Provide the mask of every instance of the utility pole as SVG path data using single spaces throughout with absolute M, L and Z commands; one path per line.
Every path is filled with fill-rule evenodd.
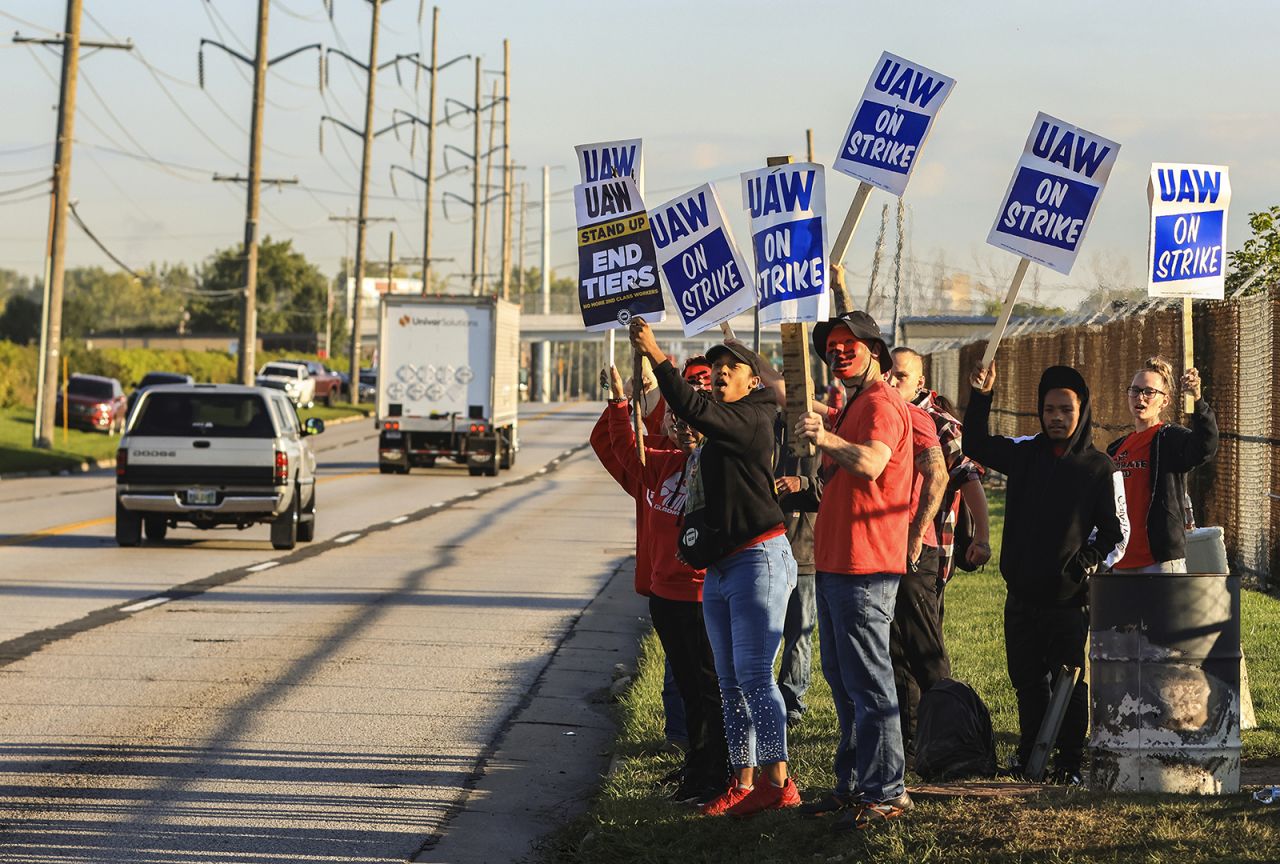
M 425 181 L 423 258 L 422 265 L 422 292 L 424 296 L 430 293 L 432 226 L 432 204 L 434 189 L 435 120 L 438 61 L 438 32 L 440 11 L 438 6 L 433 6 L 433 14 L 427 125 L 427 145 Z
M 262 132 L 267 58 L 266 54 L 267 44 L 269 0 L 259 0 L 257 38 L 254 69 L 253 111 L 250 138 L 250 157 L 245 232 L 246 269 L 245 294 L 242 305 L 240 348 L 238 359 L 238 378 L 243 385 L 252 385 L 256 366 L 256 306 L 258 255 L 258 232 L 262 143 Z
M 353 391 L 357 392 L 360 370 L 360 354 L 362 331 L 362 289 L 365 267 L 368 191 L 372 144 L 374 136 L 373 119 L 377 65 L 378 30 L 382 0 L 369 0 L 372 5 L 369 56 L 367 68 L 367 84 L 362 156 L 356 238 L 353 310 L 353 322 L 349 353 L 350 375 Z
M 480 289 L 480 293 L 487 293 L 487 279 L 489 275 L 488 267 L 489 263 L 488 255 L 489 223 L 489 205 L 493 196 L 489 196 L 489 191 L 492 187 L 492 177 L 495 129 L 497 122 L 497 113 L 491 110 L 488 139 L 488 148 L 485 154 L 485 168 L 484 191 L 485 197 L 482 207 L 482 215 Z M 491 106 L 495 105 L 498 99 L 498 84 L 495 80 L 492 90 Z
M 387 293 L 394 293 L 394 267 L 396 259 L 395 256 L 395 233 L 394 229 L 389 232 L 387 266 L 387 278 L 388 282 Z
M 510 254 L 510 243 L 512 223 L 512 175 L 513 167 L 510 146 L 510 63 L 509 40 L 504 38 L 503 45 L 504 60 L 503 67 L 503 204 L 502 236 L 503 240 L 501 287 L 501 297 L 509 300 L 511 259 Z
M 57 38 L 41 39 L 14 36 L 14 42 L 63 46 L 63 52 L 53 174 L 48 263 L 48 273 L 44 283 L 39 371 L 37 385 L 37 410 L 33 432 L 33 446 L 46 449 L 51 448 L 55 419 L 55 397 L 61 360 L 61 330 L 66 258 L 66 227 L 69 199 L 79 54 L 81 47 L 132 50 L 132 43 L 86 42 L 81 39 L 82 0 L 67 0 L 65 29 Z
M 353 322 L 359 295 L 359 283 L 354 283 L 354 287 L 350 292 L 348 299 L 351 304 L 349 309 L 351 322 Z M 328 216 L 330 222 L 353 223 L 359 223 L 359 217 L 349 215 L 349 209 L 346 216 Z M 392 217 L 380 217 L 367 216 L 362 220 L 366 223 L 389 222 L 395 221 Z M 347 237 L 347 248 L 344 257 L 344 269 L 352 265 L 349 253 L 349 230 L 343 229 Z M 349 281 L 353 279 L 352 274 L 348 271 L 346 275 Z
M 545 316 L 550 315 L 550 269 L 551 265 L 550 244 L 551 236 L 550 203 L 550 166 L 544 166 L 542 182 L 541 304 L 541 313 Z M 538 361 L 538 400 L 544 403 L 550 401 L 550 369 L 551 341 L 542 341 L 540 345 Z
M 244 242 L 245 266 L 244 295 L 240 312 L 240 349 L 238 354 L 237 377 L 241 384 L 250 385 L 255 381 L 257 324 L 256 307 L 259 250 L 258 235 L 260 189 L 263 182 L 278 186 L 297 183 L 297 178 L 263 180 L 261 173 L 266 76 L 269 66 L 311 49 L 322 50 L 322 45 L 315 43 L 298 48 L 272 59 L 267 57 L 269 0 L 259 0 L 255 54 L 252 59 L 217 41 L 204 38 L 200 40 L 198 63 L 200 87 L 204 87 L 204 46 L 210 45 L 253 67 L 253 91 L 250 135 L 248 177 L 214 175 L 214 181 L 247 183 L 247 194 Z
M 473 161 L 472 235 L 472 264 L 470 278 L 472 295 L 478 294 L 477 282 L 481 266 L 480 261 L 479 210 L 481 202 L 480 194 L 481 120 L 482 75 L 480 58 L 475 59 Z
M 519 222 L 518 235 L 516 241 L 516 260 L 519 296 L 516 302 L 522 302 L 524 285 L 524 256 L 525 232 L 526 203 L 527 183 L 522 182 L 520 188 Z

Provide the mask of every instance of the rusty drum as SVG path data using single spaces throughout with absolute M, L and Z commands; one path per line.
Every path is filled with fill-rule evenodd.
M 1107 790 L 1204 794 L 1232 794 L 1240 789 L 1240 583 L 1238 575 L 1157 574 L 1132 576 L 1100 575 L 1090 581 L 1091 788 Z

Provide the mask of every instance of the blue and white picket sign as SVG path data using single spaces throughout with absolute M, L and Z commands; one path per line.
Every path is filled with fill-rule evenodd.
M 749 211 L 756 277 L 756 292 L 761 324 L 827 321 L 830 301 L 827 276 L 825 179 L 823 165 L 815 163 L 795 163 L 746 172 L 741 175 L 744 207 Z
M 1156 163 L 1152 165 L 1148 188 L 1151 218 L 1150 223 L 1148 273 L 1148 295 L 1154 298 L 1177 297 L 1220 300 L 1224 297 L 1227 215 L 1231 194 L 1227 166 Z
M 629 174 L 601 181 L 576 185 L 574 191 L 577 224 L 579 268 L 579 301 L 586 330 L 593 332 L 625 327 L 633 316 L 642 315 L 650 324 L 661 321 L 665 313 L 655 250 L 647 213 L 635 183 Z
M 935 118 L 954 86 L 956 80 L 885 51 L 879 59 L 842 141 L 840 150 L 832 166 L 836 170 L 898 196 L 902 195 Z
M 616 177 L 631 176 L 642 197 L 645 189 L 642 138 L 577 145 L 575 149 L 582 183 L 592 183 Z
M 711 184 L 704 185 L 649 210 L 650 227 L 661 271 L 680 316 L 685 335 L 691 337 L 739 314 L 754 306 L 753 276 L 733 237 L 717 194 Z
M 1119 144 L 1040 112 L 1036 118 L 986 243 L 1034 261 L 1065 275 L 1070 273 L 1120 148 Z

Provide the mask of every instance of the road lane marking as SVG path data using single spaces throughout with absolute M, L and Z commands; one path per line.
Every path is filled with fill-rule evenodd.
M 360 533 L 350 533 L 352 534 L 347 534 L 334 538 L 333 542 L 338 543 L 348 543 L 357 539 L 362 536 Z
M 279 561 L 268 561 L 246 568 L 250 572 L 261 572 L 279 565 Z
M 405 515 L 401 515 L 403 516 L 396 517 L 390 520 L 390 524 L 401 524 L 408 521 L 409 516 Z
M 147 600 L 138 602 L 121 608 L 120 612 L 136 612 L 162 604 L 170 601 L 173 598 L 166 596 L 160 596 L 151 598 Z
M 22 545 L 45 537 L 59 535 L 72 532 L 80 529 L 94 527 L 115 521 L 113 516 L 109 516 L 60 525 L 35 531 L 30 533 L 0 539 L 0 546 Z
M 582 408 L 582 403 L 567 403 L 555 408 L 544 411 L 526 418 L 519 418 L 519 422 L 529 423 L 530 422 L 536 422 L 555 414 L 569 409 L 575 407 Z

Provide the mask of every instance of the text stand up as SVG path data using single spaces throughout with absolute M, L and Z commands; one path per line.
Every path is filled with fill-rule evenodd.
M 1023 280 L 1031 262 L 1028 258 L 1023 257 L 1019 261 L 1011 282 L 1009 290 L 1005 299 L 998 319 L 991 333 L 981 363 L 983 370 L 989 369 L 993 361 L 1000 342 L 1005 332 Z

